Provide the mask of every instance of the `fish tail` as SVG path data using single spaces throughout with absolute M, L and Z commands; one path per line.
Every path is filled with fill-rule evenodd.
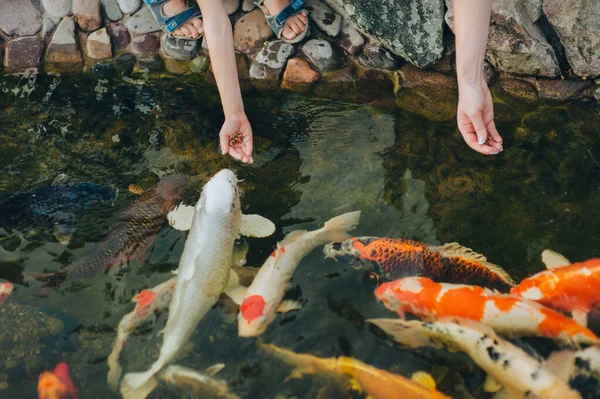
M 437 344 L 435 340 L 431 340 L 431 336 L 428 330 L 423 327 L 423 323 L 416 321 L 407 321 L 399 319 L 391 319 L 380 318 L 376 319 L 368 319 L 366 321 L 375 325 L 394 338 L 392 339 L 407 346 L 416 348 L 421 347 L 440 347 L 442 344 Z
M 353 211 L 335 217 L 326 222 L 322 230 L 326 232 L 328 241 L 333 241 L 340 242 L 352 237 L 346 232 L 353 230 L 358 226 L 360 219 L 361 211 Z
M 129 373 L 124 376 L 120 387 L 120 391 L 123 399 L 145 399 L 155 388 L 159 384 L 155 375 L 162 367 L 162 362 L 157 366 L 157 361 L 150 369 L 144 372 L 133 373 Z
M 271 344 L 260 344 L 261 348 L 279 359 L 293 368 L 292 373 L 285 379 L 287 380 L 300 378 L 305 375 L 320 374 L 326 372 L 335 372 L 339 373 L 336 359 L 324 359 L 308 354 L 299 354 L 276 346 Z

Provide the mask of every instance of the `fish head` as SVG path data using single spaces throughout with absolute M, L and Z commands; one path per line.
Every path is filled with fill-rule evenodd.
M 175 174 L 160 180 L 153 188 L 148 191 L 160 199 L 166 212 L 172 211 L 179 203 L 183 198 L 189 183 L 187 177 L 182 174 Z
M 60 363 L 55 369 L 54 371 L 48 371 L 44 372 L 39 376 L 38 383 L 38 399 L 77 399 L 78 396 L 77 391 L 69 375 L 68 366 L 64 363 Z
M 223 169 L 213 176 L 203 187 L 202 194 L 197 206 L 204 209 L 204 212 L 210 214 L 241 212 L 241 205 L 239 195 L 238 180 L 234 172 L 228 169 Z M 196 211 L 200 211 L 197 207 Z
M 357 269 L 371 270 L 379 273 L 379 265 L 365 256 L 362 250 L 371 240 L 378 239 L 377 237 L 354 237 L 340 242 L 333 242 L 325 245 L 323 252 L 326 258 L 331 258 L 336 260 L 340 259 L 346 263 Z
M 9 297 L 13 290 L 13 287 L 11 283 L 0 283 L 0 304 L 2 304 Z
M 393 281 L 381 284 L 375 291 L 376 298 L 380 301 L 390 310 L 395 311 L 400 313 L 409 310 L 420 303 L 419 295 L 424 287 L 424 280 L 431 280 L 420 277 L 407 277 Z
M 240 311 L 238 315 L 238 332 L 239 336 L 244 337 L 258 336 L 266 330 L 270 321 L 266 319 L 267 311 L 267 303 L 262 295 L 252 295 L 245 298 L 240 306 Z

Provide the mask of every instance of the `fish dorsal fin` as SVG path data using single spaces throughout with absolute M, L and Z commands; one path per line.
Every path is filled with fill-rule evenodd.
M 291 244 L 291 243 L 296 241 L 301 238 L 304 234 L 308 232 L 307 230 L 296 230 L 287 234 L 282 241 L 278 243 L 278 247 L 279 247 Z
M 450 242 L 452 243 L 447 243 L 441 246 L 430 246 L 429 249 L 439 252 L 442 256 L 449 257 L 461 257 L 465 259 L 477 262 L 497 275 L 509 285 L 514 286 L 515 283 L 511 276 L 501 267 L 488 261 L 484 255 L 477 253 L 471 249 L 463 246 L 456 242 Z
M 549 249 L 545 249 L 541 255 L 541 259 L 547 269 L 554 269 L 569 266 L 571 263 L 567 258 L 560 254 Z
M 270 236 L 275 230 L 275 225 L 269 220 L 259 215 L 253 214 L 249 215 L 242 215 L 242 223 L 240 229 L 240 234 L 245 236 L 254 237 L 258 237 L 260 238 Z
M 195 211 L 194 206 L 181 204 L 173 210 L 168 213 L 167 218 L 170 225 L 175 229 L 183 231 L 187 231 L 191 228 Z
M 203 373 L 211 377 L 215 376 L 216 374 L 222 370 L 225 366 L 225 364 L 223 363 L 218 363 L 206 368 L 203 372 Z

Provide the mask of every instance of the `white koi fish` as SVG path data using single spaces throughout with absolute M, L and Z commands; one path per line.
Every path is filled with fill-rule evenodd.
M 541 361 L 529 355 L 520 348 L 501 338 L 489 327 L 470 319 L 454 317 L 443 317 L 434 322 L 406 321 L 399 319 L 372 319 L 367 321 L 376 325 L 390 335 L 398 342 L 411 347 L 422 347 L 447 348 L 464 352 L 470 356 L 475 362 L 503 387 L 496 397 L 509 398 L 571 399 L 581 399 L 579 393 L 573 390 L 562 380 L 546 368 Z
M 240 234 L 249 236 L 262 237 L 272 234 L 275 226 L 269 221 L 257 215 L 242 216 L 236 176 L 231 170 L 224 169 L 211 178 L 204 187 L 200 198 L 196 205 L 191 226 L 180 261 L 173 295 L 169 308 L 169 315 L 164 331 L 164 338 L 159 357 L 151 367 L 145 372 L 125 374 L 120 389 L 123 399 L 144 399 L 155 389 L 157 384 L 156 373 L 174 361 L 200 321 L 214 305 L 231 280 L 237 284 L 237 277 L 231 270 L 234 241 Z
M 547 360 L 548 369 L 581 393 L 584 398 L 596 398 L 600 397 L 600 348 L 597 346 L 591 346 L 585 349 L 577 351 L 569 350 L 563 350 L 552 353 Z
M 354 211 L 333 218 L 326 222 L 323 228 L 313 231 L 293 231 L 286 236 L 265 262 L 248 288 L 241 302 L 238 318 L 238 332 L 240 336 L 245 337 L 256 336 L 262 334 L 274 319 L 278 311 L 283 312 L 300 308 L 299 304 L 292 301 L 281 301 L 285 293 L 291 286 L 290 281 L 294 272 L 300 261 L 316 247 L 332 241 L 340 241 L 351 237 L 347 232 L 354 229 L 359 223 L 361 211 Z

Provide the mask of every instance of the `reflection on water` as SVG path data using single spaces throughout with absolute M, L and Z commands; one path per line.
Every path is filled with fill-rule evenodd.
M 0 398 L 11 398 L 26 390 L 32 398 L 38 374 L 63 360 L 69 364 L 74 382 L 80 386 L 81 397 L 115 397 L 106 384 L 107 362 L 119 320 L 134 307 L 130 299 L 142 289 L 165 281 L 177 266 L 187 234 L 162 226 L 143 266 L 134 260 L 101 276 L 65 284 L 55 291 L 39 293 L 39 284 L 23 278 L 23 272 L 56 272 L 104 238 L 110 228 L 137 197 L 127 191 L 128 184 L 137 184 L 146 189 L 165 176 L 183 172 L 192 182 L 186 202 L 195 203 L 203 183 L 221 168 L 231 167 L 242 181 L 244 212 L 264 215 L 278 225 L 275 235 L 266 239 L 249 239 L 248 265 L 259 266 L 284 234 L 296 229 L 315 229 L 334 215 L 360 208 L 364 215 L 355 235 L 402 236 L 435 244 L 456 241 L 486 255 L 493 262 L 505 267 L 516 279 L 542 268 L 539 255 L 544 248 L 553 248 L 575 261 L 600 255 L 600 242 L 596 221 L 600 219 L 600 126 L 595 105 L 586 102 L 562 105 L 522 104 L 497 95 L 497 121 L 505 142 L 505 151 L 495 158 L 482 157 L 467 148 L 451 123 L 433 123 L 402 111 L 382 111 L 369 107 L 289 95 L 272 97 L 250 91 L 245 105 L 255 133 L 255 165 L 244 166 L 218 154 L 217 144 L 222 114 L 215 90 L 190 82 L 164 80 L 138 85 L 91 79 L 19 77 L 0 81 L 0 157 L 3 163 L 0 179 L 0 195 L 50 185 L 60 176 L 74 182 L 94 182 L 120 189 L 115 201 L 101 204 L 76 217 L 74 235 L 65 246 L 41 225 L 25 232 L 0 231 L 0 278 L 15 282 L 16 289 L 0 316 Z M 428 350 L 411 351 L 387 345 L 363 318 L 392 315 L 373 299 L 374 282 L 347 265 L 324 259 L 319 248 L 304 259 L 296 272 L 290 297 L 298 298 L 305 304 L 301 311 L 280 315 L 261 338 L 281 346 L 326 357 L 348 355 L 407 376 L 417 370 L 427 370 L 440 380 L 440 389 L 457 397 L 479 393 L 484 374 L 463 356 Z M 255 339 L 239 339 L 230 301 L 224 300 L 201 322 L 179 363 L 200 370 L 220 361 L 227 365 L 219 376 L 229 381 L 233 390 L 245 398 L 314 398 L 325 383 L 309 378 L 282 384 L 289 370 L 258 350 Z M 163 338 L 155 334 L 164 326 L 167 314 L 160 314 L 131 337 L 123 353 L 124 370 L 142 370 L 156 357 Z M 178 397 L 162 388 L 155 397 Z M 29 334 L 18 336 L 24 328 Z

